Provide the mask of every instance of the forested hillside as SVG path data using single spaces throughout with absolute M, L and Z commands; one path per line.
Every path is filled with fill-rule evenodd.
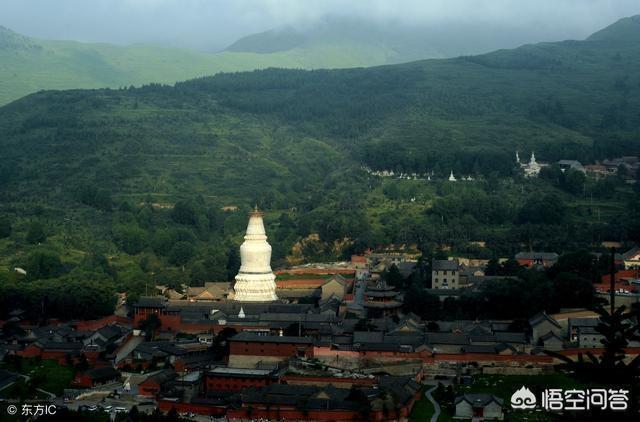
M 246 223 L 246 212 L 256 203 L 267 212 L 267 230 L 274 249 L 274 266 L 317 259 L 339 259 L 381 243 L 416 244 L 428 257 L 445 247 L 455 254 L 497 258 L 528 249 L 562 252 L 598 248 L 602 240 L 640 241 L 640 205 L 637 192 L 623 177 L 596 180 L 552 167 L 535 180 L 522 179 L 514 161 L 516 149 L 525 157 L 534 149 L 541 162 L 567 158 L 587 162 L 606 157 L 640 154 L 640 42 L 630 36 L 620 42 L 617 23 L 593 40 L 539 44 L 477 56 L 362 69 L 301 71 L 274 69 L 201 78 L 167 86 L 153 84 L 138 88 L 38 92 L 0 108 L 0 297 L 8 301 L 30 301 L 36 309 L 45 296 L 56 300 L 51 309 L 65 308 L 68 298 L 52 294 L 64 286 L 84 285 L 100 298 L 104 291 L 129 290 L 132 299 L 155 282 L 174 285 L 232 278 L 238 267 L 237 249 Z M 373 177 L 362 170 L 363 164 L 374 169 L 434 173 L 432 182 Z M 640 30 L 637 18 L 622 21 L 625 35 Z M 445 181 L 451 170 L 475 180 L 453 183 Z

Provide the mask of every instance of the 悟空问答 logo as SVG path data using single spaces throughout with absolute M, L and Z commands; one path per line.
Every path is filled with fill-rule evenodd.
M 512 408 L 517 409 L 532 409 L 536 407 L 536 403 L 537 401 L 535 396 L 529 389 L 523 386 L 515 392 L 511 397 L 511 404 Z

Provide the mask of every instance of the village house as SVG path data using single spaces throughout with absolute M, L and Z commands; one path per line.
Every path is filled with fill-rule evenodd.
M 589 164 L 584 166 L 586 173 L 593 176 L 597 179 L 613 175 L 618 171 L 616 167 L 612 173 L 608 167 L 598 163 L 595 164 Z
M 606 167 L 607 173 L 611 175 L 617 175 L 621 168 L 625 169 L 630 178 L 634 178 L 640 166 L 640 161 L 639 157 L 635 156 L 625 156 L 616 158 L 604 160 L 602 161 L 602 165 Z
M 563 329 L 561 325 L 553 318 L 548 315 L 544 312 L 541 312 L 529 319 L 529 324 L 532 330 L 532 344 L 538 344 L 543 336 L 547 336 L 547 340 L 553 342 L 556 337 L 562 339 Z M 553 334 L 553 336 L 548 336 L 549 332 Z
M 279 375 L 280 371 L 275 366 L 267 369 L 257 368 L 258 369 L 238 368 L 219 366 L 206 371 L 205 376 L 205 388 L 206 392 L 238 392 L 250 387 L 263 387 L 278 382 Z
M 186 287 L 186 299 L 193 302 L 206 301 L 221 301 L 227 299 L 233 292 L 230 282 L 205 282 L 203 287 Z
M 491 394 L 485 393 L 467 393 L 455 398 L 454 402 L 455 406 L 455 413 L 454 418 L 459 419 L 470 419 L 475 421 L 492 420 L 501 420 L 504 418 L 503 411 L 503 400 Z
M 622 254 L 621 253 L 624 264 L 625 269 L 640 269 L 640 246 L 636 245 L 634 247 L 627 251 Z
M 570 169 L 573 170 L 579 171 L 586 174 L 586 170 L 584 166 L 579 161 L 575 160 L 570 160 L 562 159 L 564 160 L 559 160 L 557 163 L 561 170 L 564 172 Z
M 167 391 L 169 382 L 174 380 L 177 376 L 176 372 L 171 369 L 166 369 L 151 374 L 142 382 L 138 386 L 138 394 L 142 396 L 154 398 L 163 391 Z
M 602 342 L 604 336 L 600 333 L 596 331 L 595 327 L 578 327 L 577 332 L 577 341 L 578 347 L 583 348 L 601 348 L 604 346 Z
M 568 338 L 571 342 L 578 343 L 578 339 L 579 331 L 588 328 L 594 328 L 600 323 L 599 318 L 595 317 L 573 317 L 568 319 Z
M 276 280 L 276 292 L 279 298 L 291 300 L 295 301 L 301 298 L 311 298 L 326 302 L 332 295 L 341 301 L 352 288 L 353 284 L 353 279 L 348 279 L 339 274 L 335 274 L 326 278 L 289 278 Z
M 459 264 L 457 260 L 434 260 L 432 263 L 432 289 L 457 289 L 461 287 L 460 280 Z
M 542 267 L 547 268 L 552 266 L 557 262 L 559 257 L 557 253 L 541 252 L 521 252 L 517 254 L 516 253 L 515 258 L 521 266 L 524 266 L 528 268 L 538 267 Z
M 118 382 L 120 379 L 120 374 L 114 367 L 103 367 L 101 368 L 94 368 L 78 374 L 74 377 L 73 383 L 75 386 L 83 388 L 90 388 L 101 385 Z
M 564 348 L 564 339 L 558 334 L 552 331 L 550 331 L 540 337 L 537 343 L 543 350 L 551 350 L 556 351 L 560 350 Z
M 252 368 L 259 362 L 282 362 L 291 357 L 312 357 L 313 353 L 313 339 L 309 337 L 279 336 L 264 335 L 248 332 L 242 332 L 229 339 L 229 367 Z

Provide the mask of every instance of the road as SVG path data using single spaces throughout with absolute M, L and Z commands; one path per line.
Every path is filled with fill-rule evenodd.
M 425 395 L 428 400 L 433 404 L 434 408 L 434 414 L 432 415 L 431 422 L 437 422 L 438 419 L 441 412 L 441 409 L 437 401 L 433 398 L 431 393 L 436 390 L 438 386 L 434 385 L 429 389 L 425 391 Z
M 348 306 L 355 311 L 360 311 L 361 313 L 364 309 L 364 296 L 368 274 L 368 270 L 357 270 L 356 274 L 355 283 L 353 302 Z

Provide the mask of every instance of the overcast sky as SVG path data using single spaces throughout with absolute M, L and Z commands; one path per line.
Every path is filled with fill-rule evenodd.
M 0 0 L 0 24 L 23 34 L 41 38 L 107 42 L 120 44 L 141 43 L 160 43 L 212 50 L 223 48 L 241 36 L 288 24 L 303 26 L 326 15 L 342 15 L 381 20 L 393 20 L 419 25 L 455 23 L 468 23 L 507 26 L 531 35 L 529 42 L 582 38 L 622 17 L 640 14 L 640 0 Z

